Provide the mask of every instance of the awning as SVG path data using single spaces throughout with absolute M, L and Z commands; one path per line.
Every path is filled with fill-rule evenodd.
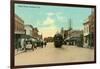
M 16 31 L 13 33 L 18 34 L 25 34 L 25 32 L 20 31 Z
M 64 40 L 65 41 L 80 41 L 80 38 L 78 37 L 69 37 Z

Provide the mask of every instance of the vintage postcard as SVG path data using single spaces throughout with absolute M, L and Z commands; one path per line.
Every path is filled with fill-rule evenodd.
M 51 65 L 49 66 L 56 65 L 74 64 L 91 63 L 95 63 L 96 61 L 96 6 L 88 5 L 83 5 L 65 4 L 51 3 L 35 2 L 17 1 L 13 1 L 11 7 L 11 50 L 11 66 L 16 68 L 25 67 L 31 67 L 46 66 Z

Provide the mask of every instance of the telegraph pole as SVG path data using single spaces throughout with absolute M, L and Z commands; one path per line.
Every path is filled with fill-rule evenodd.
M 61 33 L 64 39 L 64 28 L 62 26 L 61 31 Z
M 72 29 L 72 22 L 71 17 L 68 22 L 69 23 L 68 34 L 69 39 L 71 37 L 71 33 L 70 32 Z
M 69 30 L 72 30 L 72 21 L 70 17 L 69 22 Z

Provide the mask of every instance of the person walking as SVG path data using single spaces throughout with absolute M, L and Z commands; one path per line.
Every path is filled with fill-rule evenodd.
M 26 42 L 24 38 L 21 38 L 21 50 L 27 51 L 26 50 Z
M 21 47 L 20 42 L 21 44 L 21 39 L 19 37 L 18 40 L 16 42 L 16 46 L 17 52 L 20 51 Z

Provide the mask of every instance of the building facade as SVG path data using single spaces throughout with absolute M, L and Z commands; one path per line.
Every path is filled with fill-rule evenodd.
M 95 32 L 96 23 L 94 22 L 96 22 L 95 17 L 96 19 L 95 12 L 96 11 L 92 11 L 92 13 L 89 17 L 90 27 L 89 25 L 90 33 L 90 46 L 93 47 L 95 43 L 94 42 L 96 37 L 95 36 L 96 33 Z
M 24 22 L 19 16 L 15 15 L 15 34 L 25 34 L 24 27 Z
M 54 37 L 46 37 L 43 39 L 47 42 L 53 42 L 54 41 Z
M 88 21 L 85 23 L 84 24 L 84 47 L 93 47 L 94 46 L 95 36 L 95 25 L 96 25 L 95 21 L 96 23 L 95 18 L 95 14 L 94 10 L 90 13 L 92 14 L 88 17 Z
M 38 38 L 39 37 L 38 32 L 39 32 L 37 28 L 33 28 L 32 31 L 32 37 L 34 38 Z
M 15 43 L 14 43 L 16 47 L 18 43 L 18 39 L 22 38 L 23 37 L 25 33 L 24 26 L 24 22 L 20 17 L 15 14 L 15 19 L 14 17 L 15 24 L 13 25 L 15 25 L 14 29 L 15 39 L 14 38 Z
M 64 39 L 68 37 L 68 30 L 64 30 Z
M 25 28 L 25 32 L 26 38 L 29 38 L 33 36 L 32 34 L 33 30 L 33 26 L 31 25 L 25 25 L 24 30 Z
M 84 35 L 83 33 L 84 37 L 84 46 L 82 47 L 88 47 L 89 45 L 89 39 L 90 41 L 89 36 L 89 22 L 88 20 L 85 24 L 84 22 Z
M 71 30 L 69 31 L 68 32 L 68 36 L 66 40 L 67 40 L 67 44 L 72 45 L 79 45 L 79 43 L 83 44 L 82 43 L 81 37 L 82 39 L 81 34 L 82 36 L 83 32 L 82 30 Z

